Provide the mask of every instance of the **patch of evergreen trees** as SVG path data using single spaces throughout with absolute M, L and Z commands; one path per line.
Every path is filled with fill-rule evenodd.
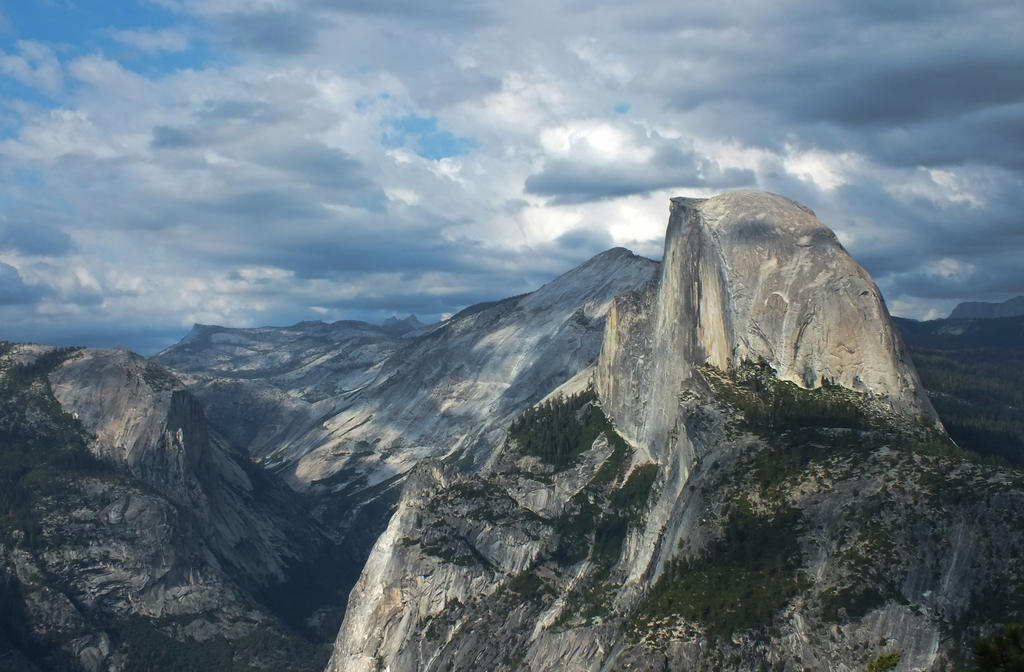
M 510 426 L 509 436 L 517 442 L 522 453 L 536 456 L 560 470 L 569 467 L 575 458 L 590 448 L 594 441 L 609 425 L 602 411 L 595 403 L 597 395 L 591 390 L 556 400 L 549 400 L 527 410 Z
M 48 352 L 29 364 L 11 366 L 0 375 L 0 531 L 21 530 L 24 544 L 32 548 L 39 542 L 41 531 L 32 509 L 34 503 L 50 492 L 59 492 L 61 476 L 77 473 L 98 473 L 111 469 L 91 454 L 86 445 L 85 435 L 78 421 L 62 409 L 50 391 L 47 375 L 64 361 L 74 350 L 63 348 Z
M 671 614 L 678 614 L 689 620 L 702 623 L 712 636 L 725 637 L 736 631 L 761 628 L 770 624 L 774 615 L 805 587 L 805 580 L 800 573 L 801 561 L 798 533 L 801 522 L 799 511 L 784 506 L 769 516 L 755 513 L 746 499 L 734 504 L 721 539 L 711 543 L 698 558 L 676 558 L 670 562 L 640 609 L 641 618 L 656 618 Z
M 1002 630 L 991 637 L 979 639 L 974 648 L 974 659 L 977 672 L 1024 672 L 1024 624 L 1012 624 L 1005 626 Z
M 791 382 L 779 380 L 770 365 L 762 361 L 757 363 L 746 362 L 738 369 L 725 374 L 711 367 L 706 368 L 706 375 L 720 397 L 743 412 L 745 424 L 751 430 L 773 434 L 806 427 L 866 428 L 871 423 L 857 402 L 857 393 L 826 381 L 817 389 L 804 389 Z
M 915 366 L 947 431 L 961 448 L 986 456 L 999 456 L 1016 465 L 1024 465 L 1024 348 L 1014 349 L 938 350 L 916 349 L 912 351 Z

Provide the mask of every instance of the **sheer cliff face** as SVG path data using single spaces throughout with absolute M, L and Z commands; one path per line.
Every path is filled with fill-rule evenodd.
M 143 357 L 124 350 L 84 351 L 50 375 L 51 386 L 58 401 L 78 418 L 96 437 L 94 449 L 98 456 L 126 466 L 136 477 L 165 489 L 186 487 L 205 457 L 210 457 L 210 439 L 202 409 L 178 381 L 161 367 L 147 363 Z M 236 466 L 236 481 L 245 479 Z
M 86 350 L 77 352 L 48 376 L 54 397 L 94 437 L 90 448 L 95 455 L 120 467 L 202 521 L 205 540 L 224 563 L 234 566 L 259 584 L 282 579 L 285 565 L 297 557 L 307 542 L 296 543 L 303 534 L 314 536 L 309 528 L 295 519 L 296 511 L 274 509 L 279 502 L 272 492 L 259 493 L 242 466 L 243 458 L 231 454 L 223 442 L 211 432 L 201 405 L 172 373 L 136 354 L 123 350 Z M 258 496 L 273 501 L 258 502 Z
M 664 455 L 675 423 L 675 398 L 692 375 L 693 365 L 711 364 L 725 371 L 747 361 L 766 361 L 780 378 L 811 389 L 827 381 L 884 398 L 895 412 L 910 417 L 936 418 L 908 356 L 893 327 L 881 295 L 870 277 L 844 250 L 833 233 L 804 206 L 785 197 L 745 189 L 706 199 L 672 198 L 660 280 L 645 292 L 621 297 L 612 308 L 598 367 L 597 386 L 602 399 L 623 433 L 657 459 Z
M 208 424 L 199 404 L 170 371 L 125 350 L 67 350 L 0 343 L 0 450 L 3 454 L 3 499 L 16 505 L 0 521 L 0 651 L 10 645 L 17 652 L 12 669 L 56 669 L 113 670 L 142 665 L 158 652 L 164 662 L 181 654 L 207 670 L 218 653 L 209 642 L 235 650 L 239 638 L 267 638 L 284 643 L 297 641 L 274 617 L 261 595 L 285 578 L 291 565 L 311 556 L 328 541 L 308 520 L 301 501 L 281 482 L 250 467 Z M 317 654 L 312 651 L 305 659 L 279 664 L 284 654 L 271 653 L 271 669 L 309 669 Z M 253 663 L 270 659 L 238 644 L 239 658 Z

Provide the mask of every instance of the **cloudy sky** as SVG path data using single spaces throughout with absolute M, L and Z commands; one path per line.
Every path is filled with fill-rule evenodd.
M 943 316 L 960 300 L 1003 300 L 1024 291 L 1024 7 L 1018 0 L 849 0 L 845 2 L 509 0 L 123 0 L 0 0 L 0 339 L 126 346 L 150 353 L 179 339 L 194 322 L 244 326 L 344 319 L 380 320 L 394 314 L 438 319 L 471 303 L 525 292 L 616 244 L 658 258 L 671 195 L 709 195 L 732 187 L 756 187 L 792 196 L 813 208 L 879 283 L 893 313 L 920 318 Z

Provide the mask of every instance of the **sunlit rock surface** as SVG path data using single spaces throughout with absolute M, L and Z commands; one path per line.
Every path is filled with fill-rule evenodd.
M 482 462 L 501 441 L 505 427 L 514 416 L 596 361 L 604 329 L 604 320 L 614 296 L 642 287 L 655 275 L 658 264 L 621 248 L 607 251 L 531 293 L 487 304 L 478 304 L 437 325 L 397 330 L 360 323 L 303 323 L 287 328 L 238 329 L 198 326 L 182 342 L 153 358 L 186 374 L 191 389 L 204 404 L 213 424 L 265 463 L 287 472 L 299 488 L 317 482 L 348 492 L 369 488 L 404 473 L 421 459 L 457 455 L 472 463 Z
M 612 308 L 595 382 L 602 399 L 625 437 L 661 459 L 675 423 L 675 399 L 696 365 L 711 364 L 725 370 L 747 361 L 767 361 L 781 378 L 805 387 L 816 387 L 827 381 L 884 398 L 898 414 L 936 418 L 907 353 L 894 328 L 879 291 L 867 273 L 847 254 L 834 235 L 808 208 L 782 196 L 743 189 L 707 199 L 673 198 L 659 282 L 645 291 L 623 296 Z

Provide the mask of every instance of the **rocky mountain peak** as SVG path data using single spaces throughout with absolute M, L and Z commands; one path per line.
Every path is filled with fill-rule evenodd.
M 152 470 L 176 473 L 180 479 L 182 470 L 194 469 L 209 443 L 201 410 L 179 380 L 168 371 L 127 350 L 82 350 L 50 376 L 54 395 L 97 439 L 95 449 L 101 457 L 126 465 L 136 475 L 146 480 L 157 476 Z M 170 459 L 163 443 L 174 444 L 179 456 Z
M 415 314 L 411 314 L 404 318 L 398 318 L 396 315 L 386 319 L 381 325 L 382 329 L 388 333 L 395 335 L 400 335 L 425 326 L 423 322 L 419 320 Z
M 212 331 L 217 328 L 211 325 L 206 325 L 198 323 L 194 323 L 192 327 L 186 335 L 175 345 L 183 345 L 201 340 L 205 337 Z M 171 348 L 167 348 L 164 350 L 168 350 Z
M 699 259 L 697 320 L 700 352 L 695 352 L 694 361 L 705 360 L 725 369 L 746 360 L 766 360 L 782 379 L 812 388 L 829 379 L 853 389 L 900 398 L 920 387 L 913 372 L 908 368 L 880 293 L 868 274 L 847 254 L 834 234 L 806 207 L 785 197 L 746 189 L 699 201 L 673 201 L 665 254 L 676 260 L 662 271 L 667 286 L 675 276 L 693 274 L 685 265 L 688 245 L 698 241 L 705 254 Z
M 659 281 L 645 293 L 622 297 L 612 310 L 597 378 L 599 390 L 615 418 L 635 443 L 651 446 L 655 454 L 673 426 L 674 400 L 695 365 L 711 364 L 725 371 L 748 361 L 769 363 L 779 378 L 809 389 L 829 382 L 886 399 L 896 413 L 912 416 L 936 417 L 894 328 L 881 295 L 868 274 L 849 256 L 836 237 L 806 206 L 784 197 L 760 191 L 740 190 L 705 199 L 673 198 Z

